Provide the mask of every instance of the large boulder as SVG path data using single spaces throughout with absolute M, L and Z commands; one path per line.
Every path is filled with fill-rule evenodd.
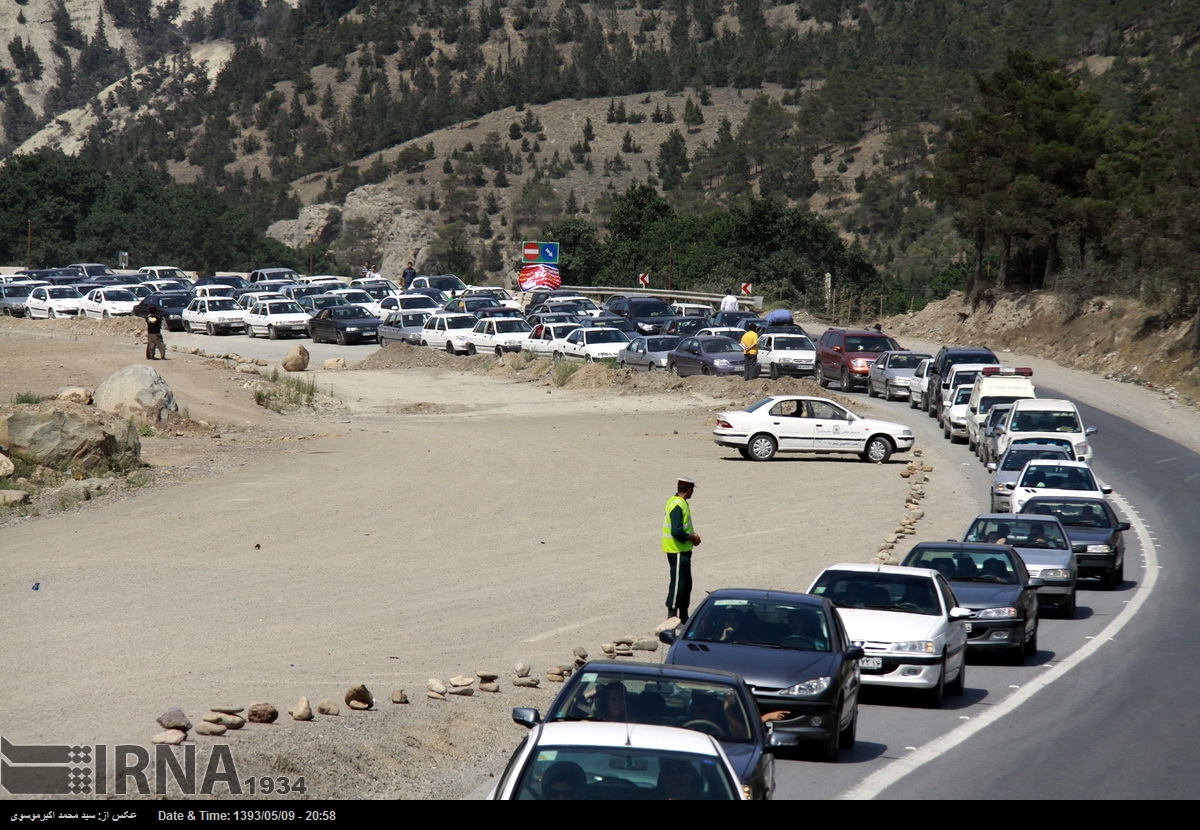
M 282 366 L 286 372 L 299 372 L 303 371 L 307 368 L 310 357 L 308 350 L 302 344 L 297 344 L 288 353 L 282 361 Z
M 145 422 L 165 421 L 180 411 L 171 388 L 156 370 L 146 365 L 134 364 L 119 370 L 104 381 L 94 392 L 93 403 L 98 410 Z
M 0 418 L 0 444 L 7 446 L 11 455 L 47 467 L 62 471 L 77 471 L 81 473 L 102 472 L 115 468 L 123 469 L 140 464 L 140 439 L 136 426 L 122 418 L 102 415 L 81 406 L 63 405 L 23 406 Z

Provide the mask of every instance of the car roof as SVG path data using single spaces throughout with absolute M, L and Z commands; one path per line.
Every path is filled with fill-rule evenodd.
M 920 542 L 914 545 L 904 559 L 915 551 L 933 548 L 940 549 L 949 549 L 995 553 L 1005 552 L 1010 553 L 1012 549 L 1009 545 L 1001 545 L 976 542 L 968 542 L 953 540 L 948 540 L 943 542 L 931 541 Z
M 1063 459 L 1032 459 L 1027 462 L 1026 466 L 1043 466 L 1066 467 L 1091 469 L 1089 464 L 1083 461 Z M 1063 449 L 1060 446 L 1056 449 Z
M 660 749 L 700 755 L 716 756 L 720 754 L 715 741 L 711 736 L 696 731 L 675 727 L 630 723 L 586 722 L 568 722 L 546 722 L 540 725 L 539 745 L 615 747 L 629 747 L 643 749 Z
M 840 563 L 825 568 L 823 572 L 840 571 L 867 573 L 877 573 L 903 575 L 916 575 L 933 578 L 939 574 L 936 570 L 925 568 L 918 568 L 894 565 L 881 565 L 862 563 Z
M 1071 400 L 1061 399 L 1025 398 L 1013 402 L 1013 408 L 1019 410 L 1056 410 L 1065 408 L 1076 409 L 1075 405 Z
M 993 521 L 1030 521 L 1028 514 L 1001 513 L 977 514 L 971 521 L 971 525 L 980 520 Z M 1032 514 L 1039 517 L 1035 521 L 1048 520 L 1062 525 L 1056 516 L 1044 514 Z
M 756 589 L 742 588 L 740 589 L 719 589 L 709 593 L 708 599 L 741 599 L 752 600 L 775 599 L 802 604 L 821 606 L 825 604 L 824 598 L 807 593 L 783 591 L 771 589 Z
M 636 676 L 649 678 L 703 680 L 709 680 L 715 682 L 737 684 L 741 681 L 741 676 L 735 673 L 716 669 L 696 668 L 682 665 L 653 663 L 636 663 L 616 662 L 610 659 L 590 661 L 574 672 L 578 674 L 593 672 L 601 675 L 617 673 L 630 677 Z

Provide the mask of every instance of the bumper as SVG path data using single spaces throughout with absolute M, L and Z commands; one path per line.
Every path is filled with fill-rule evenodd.
M 1050 580 L 1036 590 L 1039 605 L 1058 607 L 1068 604 L 1076 589 L 1075 580 Z
M 891 687 L 917 689 L 932 689 L 937 685 L 942 671 L 942 661 L 940 656 L 921 657 L 889 655 L 868 652 L 866 657 L 882 657 L 882 667 L 878 669 L 862 669 L 861 674 L 862 685 L 875 685 Z
M 968 438 L 968 432 L 965 423 L 956 424 L 952 420 L 950 423 L 950 431 L 951 437 L 962 438 Z
M 767 366 L 761 367 L 769 372 L 773 366 L 779 374 L 799 377 L 812 376 L 816 373 L 814 364 L 799 364 L 791 363 L 775 362 Z
M 355 343 L 378 342 L 378 332 L 374 330 L 370 331 L 350 332 L 342 332 L 342 335 L 347 343 Z
M 967 644 L 969 652 L 976 652 L 1000 649 L 1010 649 L 1023 648 L 1025 621 L 1018 619 L 1011 620 L 971 620 Z
M 787 711 L 788 717 L 772 723 L 772 729 L 789 735 L 803 741 L 828 739 L 831 732 L 838 731 L 837 714 L 834 709 L 835 701 L 822 700 L 806 701 L 784 696 L 767 694 L 756 691 L 754 697 L 760 712 Z
M 1117 553 L 1082 553 L 1076 554 L 1078 568 L 1080 576 L 1105 576 L 1115 572 L 1117 563 Z

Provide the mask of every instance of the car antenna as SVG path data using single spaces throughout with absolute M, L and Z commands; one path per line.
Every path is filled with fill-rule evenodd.
M 626 746 L 631 748 L 631 730 L 632 724 L 627 721 L 625 724 L 626 728 Z

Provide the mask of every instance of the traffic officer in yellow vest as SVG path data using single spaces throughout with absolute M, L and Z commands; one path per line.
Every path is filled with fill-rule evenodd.
M 677 481 L 677 493 L 666 502 L 662 531 L 662 551 L 667 554 L 670 573 L 670 579 L 667 600 L 668 618 L 678 618 L 680 624 L 687 621 L 690 607 L 690 596 L 692 587 L 691 556 L 693 548 L 701 544 L 701 538 L 694 531 L 689 500 L 695 489 L 694 479 L 683 477 Z

